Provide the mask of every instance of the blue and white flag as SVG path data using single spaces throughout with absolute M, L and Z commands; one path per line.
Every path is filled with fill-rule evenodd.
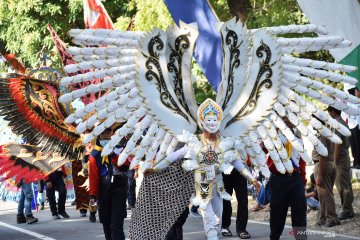
M 198 28 L 200 33 L 196 43 L 194 56 L 197 62 L 200 66 L 206 77 L 216 92 L 221 81 L 222 55 L 220 33 L 215 28 L 215 24 L 219 21 L 215 13 L 207 0 L 163 0 L 174 20 L 178 25 L 180 20 L 188 24 L 190 23 L 197 22 Z

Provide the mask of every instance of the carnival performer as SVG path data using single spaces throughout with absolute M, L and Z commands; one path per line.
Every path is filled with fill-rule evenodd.
M 72 171 L 76 200 L 75 198 L 76 205 L 76 209 L 79 209 L 81 217 L 86 217 L 87 211 L 89 209 L 88 205 L 89 201 L 88 182 L 88 163 L 91 151 L 92 151 L 92 143 L 87 143 L 83 151 L 82 161 L 73 161 L 71 167 L 72 165 Z M 96 215 L 95 217 L 96 212 L 90 212 L 90 216 L 89 218 L 90 222 L 96 222 Z
M 107 240 L 124 240 L 125 236 L 123 228 L 124 219 L 127 215 L 126 207 L 127 191 L 127 177 L 126 173 L 129 167 L 124 164 L 118 168 L 116 164 L 118 155 L 114 152 L 108 156 L 101 157 L 102 148 L 108 143 L 113 133 L 112 129 L 110 128 L 105 130 L 102 134 L 100 134 L 96 141 L 96 145 L 90 154 L 89 163 L 89 189 L 90 201 L 89 203 L 90 207 L 96 205 L 97 201 L 100 221 L 103 225 L 104 234 Z
M 182 239 L 182 228 L 187 218 L 188 214 L 187 208 L 190 202 L 191 195 L 194 191 L 194 176 L 193 172 L 188 172 L 183 169 L 180 161 L 174 163 L 169 167 L 161 171 L 155 171 L 152 169 L 147 169 L 144 173 L 144 177 L 141 183 L 135 207 L 132 211 L 129 234 L 129 238 L 133 240 L 154 239 L 178 240 Z M 182 148 L 184 144 L 178 144 L 177 149 Z
M 238 171 L 259 190 L 260 188 L 259 183 L 254 179 L 249 171 L 245 167 L 240 159 L 240 155 L 236 151 L 224 153 L 226 149 L 226 140 L 220 136 L 219 129 L 223 113 L 220 107 L 212 99 L 207 99 L 198 107 L 198 119 L 204 132 L 197 136 L 198 139 L 194 139 L 195 135 L 190 136 L 185 134 L 179 137 L 180 140 L 189 143 L 182 148 L 170 154 L 162 161 L 154 167 L 154 170 L 163 169 L 169 164 L 184 158 L 190 158 L 182 163 L 183 168 L 189 171 L 195 170 L 195 195 L 191 202 L 196 206 L 199 206 L 202 211 L 204 229 L 208 239 L 218 239 L 221 228 L 221 224 L 223 205 L 223 199 L 230 201 L 231 197 L 225 190 L 221 173 L 230 174 L 234 167 Z
M 356 79 L 336 73 L 336 69 L 346 72 L 355 71 L 354 67 L 339 64 L 294 57 L 289 54 L 348 46 L 349 42 L 338 36 L 324 36 L 328 31 L 317 25 L 283 26 L 248 30 L 239 19 L 234 18 L 217 26 L 220 31 L 223 53 L 222 80 L 217 90 L 216 103 L 208 98 L 199 108 L 193 89 L 191 67 L 196 38 L 200 34 L 196 24 L 173 24 L 165 31 L 157 29 L 146 32 L 136 32 L 113 30 L 71 30 L 70 34 L 76 43 L 87 47 L 72 47 L 69 52 L 80 59 L 79 63 L 66 66 L 65 71 L 74 75 L 61 79 L 61 85 L 66 86 L 107 76 L 103 83 L 90 85 L 59 97 L 59 102 L 67 103 L 88 94 L 107 90 L 108 94 L 103 96 L 67 117 L 66 123 L 80 122 L 76 129 L 78 134 L 93 129 L 84 142 L 88 142 L 100 135 L 104 130 L 119 122 L 126 122 L 104 147 L 101 154 L 105 156 L 111 154 L 124 136 L 131 136 L 118 159 L 118 166 L 122 166 L 130 154 L 134 155 L 130 169 L 142 163 L 142 171 L 151 168 L 158 170 L 164 169 L 172 163 L 187 158 L 182 163 L 183 169 L 195 172 L 195 195 L 192 201 L 194 205 L 199 205 L 202 211 L 207 239 L 217 239 L 222 209 L 222 199 L 232 198 L 224 189 L 221 173 L 230 173 L 234 167 L 253 182 L 250 173 L 245 170 L 242 163 L 248 154 L 251 162 L 268 179 L 271 173 L 266 165 L 266 156 L 260 145 L 259 138 L 263 142 L 279 174 L 294 173 L 294 167 L 289 158 L 293 155 L 284 148 L 284 141 L 279 139 L 279 131 L 306 162 L 312 161 L 305 152 L 303 144 L 286 125 L 282 118 L 287 117 L 297 130 L 309 140 L 319 154 L 327 156 L 327 149 L 310 130 L 310 125 L 336 144 L 341 139 L 312 116 L 313 114 L 344 135 L 349 135 L 350 131 L 303 97 L 305 96 L 342 110 L 350 115 L 357 115 L 359 111 L 325 94 L 354 103 L 358 103 L 359 99 L 316 80 L 323 78 L 336 82 L 358 83 Z M 287 33 L 298 34 L 308 33 L 321 34 L 321 37 L 284 37 Z M 179 142 L 184 143 L 184 147 L 174 152 Z M 205 130 L 201 135 L 197 131 L 199 126 Z M 140 231 L 153 231 L 149 226 Z M 92 69 L 90 73 L 80 73 Z M 97 121 L 103 122 L 94 127 Z M 111 44 L 105 47 L 98 45 Z

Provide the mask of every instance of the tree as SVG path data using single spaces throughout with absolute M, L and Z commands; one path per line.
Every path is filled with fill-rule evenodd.
M 35 55 L 45 46 L 51 49 L 53 46 L 46 24 L 50 23 L 59 34 L 60 37 L 66 42 L 71 42 L 67 32 L 73 28 L 84 28 L 83 13 L 83 4 L 82 0 L 60 0 L 56 1 L 44 0 L 0 0 L 0 40 L 4 42 L 6 50 L 16 54 L 28 67 L 34 65 L 37 60 Z M 111 18 L 114 19 L 119 16 L 130 16 L 135 13 L 128 9 L 128 1 L 122 0 L 113 0 L 111 1 L 103 2 Z

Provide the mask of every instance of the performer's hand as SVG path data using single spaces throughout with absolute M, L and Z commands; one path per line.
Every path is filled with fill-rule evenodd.
M 134 178 L 138 178 L 138 171 L 136 169 L 134 173 Z
M 256 180 L 254 180 L 253 183 L 252 183 L 255 188 L 258 194 L 260 191 L 260 183 Z
M 50 182 L 46 182 L 46 185 L 48 189 L 51 189 L 52 187 L 52 183 L 49 181 Z

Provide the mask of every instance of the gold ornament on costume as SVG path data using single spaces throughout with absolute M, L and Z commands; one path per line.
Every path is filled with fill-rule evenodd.
M 212 115 L 217 116 L 217 118 L 219 122 L 222 121 L 223 116 L 223 112 L 221 108 L 216 102 L 209 98 L 208 98 L 199 106 L 197 114 L 198 115 L 198 119 L 202 122 L 204 122 L 206 116 L 208 115 Z

